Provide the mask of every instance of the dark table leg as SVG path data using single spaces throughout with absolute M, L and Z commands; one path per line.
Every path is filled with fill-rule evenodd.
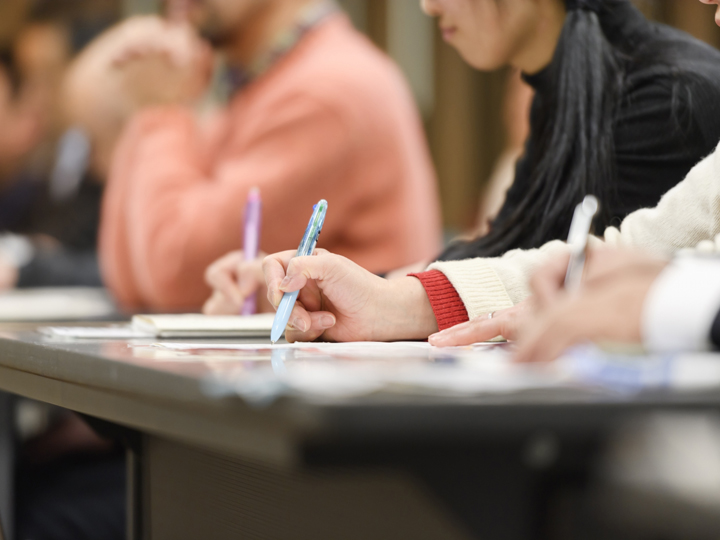
M 13 539 L 13 504 L 15 443 L 14 414 L 15 396 L 0 391 L 0 527 L 5 534 L 6 540 Z M 0 540 L 2 537 L 2 532 L 0 532 Z

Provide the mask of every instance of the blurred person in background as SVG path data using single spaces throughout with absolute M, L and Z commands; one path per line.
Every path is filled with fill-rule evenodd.
M 378 273 L 432 255 L 438 247 L 440 224 L 434 175 L 419 116 L 408 88 L 396 66 L 350 25 L 332 2 L 312 0 L 195 0 L 172 5 L 184 8 L 177 11 L 225 57 L 231 101 L 208 122 L 201 122 L 191 107 L 205 86 L 208 58 L 202 44 L 179 36 L 190 28 L 178 22 L 138 20 L 124 24 L 125 49 L 105 62 L 124 78 L 126 99 L 134 112 L 114 154 L 103 214 L 100 246 L 103 277 L 123 306 L 164 310 L 197 309 L 209 294 L 202 275 L 213 260 L 240 246 L 244 207 L 250 188 L 259 187 L 263 198 L 262 249 L 270 251 L 298 244 L 314 203 L 325 197 L 330 207 L 321 242 Z M 141 28 L 149 23 L 158 25 L 151 34 Z
M 80 94 L 83 85 L 100 86 L 94 72 L 83 62 L 72 63 L 71 78 L 67 72 L 73 53 L 72 43 L 79 41 L 65 21 L 48 16 L 44 9 L 32 10 L 27 21 L 18 31 L 2 61 L 0 77 L 0 258 L 0 288 L 38 286 L 101 285 L 96 248 L 103 178 L 108 174 L 100 160 L 94 160 L 91 142 L 72 104 L 86 96 Z M 24 399 L 18 406 L 42 420 L 35 428 L 22 434 L 16 471 L 15 523 L 18 538 L 41 539 L 125 538 L 124 492 L 125 470 L 123 449 L 114 441 L 101 438 L 76 414 L 54 407 L 38 406 Z M 92 144 L 113 144 L 109 139 L 95 139 Z M 94 110 L 99 119 L 107 116 L 108 110 Z M 56 2 L 49 6 L 67 15 Z M 78 79 L 84 82 L 80 85 L 71 84 Z
M 23 152 L 12 159 L 0 157 L 0 161 L 4 166 L 4 189 L 0 198 L 0 288 L 51 286 L 101 286 L 96 250 L 102 187 L 97 174 L 89 170 L 86 155 L 88 142 L 77 128 L 65 134 L 69 120 L 61 90 L 72 55 L 71 37 L 65 24 L 31 13 L 31 19 L 18 33 L 5 57 L 15 74 L 17 88 L 14 110 L 23 112 L 26 125 L 32 125 L 33 140 L 27 139 L 22 128 L 2 132 L 12 134 L 12 145 L 23 145 Z

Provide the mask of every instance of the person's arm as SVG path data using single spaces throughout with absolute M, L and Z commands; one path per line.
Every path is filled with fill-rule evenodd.
M 665 194 L 655 208 L 637 210 L 624 219 L 619 229 L 610 227 L 606 230 L 603 239 L 594 238 L 590 241 L 596 247 L 605 244 L 616 247 L 639 247 L 651 253 L 661 256 L 668 256 L 683 248 L 695 248 L 702 252 L 720 252 L 720 243 L 712 241 L 720 232 L 720 150 L 715 151 L 692 169 L 684 180 Z M 530 276 L 552 257 L 568 251 L 565 242 L 553 241 L 536 250 L 513 250 L 499 258 L 483 258 L 433 263 L 428 269 L 442 271 L 457 291 L 467 309 L 470 319 L 516 305 L 529 296 L 530 292 L 529 284 Z
M 208 164 L 199 149 L 198 132 L 193 115 L 180 108 L 153 109 L 139 115 L 126 132 L 114 161 L 115 170 L 108 187 L 101 233 L 101 260 L 107 282 L 122 303 L 147 305 L 162 309 L 178 309 L 201 305 L 210 293 L 203 281 L 204 270 L 220 255 L 239 247 L 243 207 L 250 189 L 258 185 L 262 190 L 264 213 L 268 217 L 263 228 L 262 248 L 272 251 L 288 246 L 287 231 L 301 231 L 305 228 L 309 211 L 320 192 L 333 203 L 333 215 L 342 215 L 344 206 L 342 175 L 352 141 L 339 116 L 309 96 L 297 96 L 278 104 L 272 117 L 258 124 L 253 140 L 235 141 L 235 153 L 223 161 Z

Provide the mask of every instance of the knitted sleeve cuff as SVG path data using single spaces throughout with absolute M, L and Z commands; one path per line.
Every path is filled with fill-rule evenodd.
M 468 321 L 469 319 L 467 311 L 458 293 L 445 275 L 441 272 L 437 270 L 425 271 L 427 272 L 408 274 L 411 276 L 419 279 L 427 294 L 432 308 L 437 321 L 439 330 L 443 330 Z

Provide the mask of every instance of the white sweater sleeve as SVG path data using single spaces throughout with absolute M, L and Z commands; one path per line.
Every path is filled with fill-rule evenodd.
M 705 252 L 720 252 L 720 238 L 713 240 L 720 232 L 720 145 L 717 150 L 693 168 L 683 181 L 666 193 L 655 208 L 638 210 L 626 217 L 619 228 L 608 228 L 605 232 L 603 239 L 594 238 L 590 241 L 594 245 L 631 246 L 642 248 L 656 254 L 666 256 L 684 248 L 696 248 Z M 560 241 L 552 241 L 538 249 L 528 250 L 513 250 L 498 258 L 479 258 L 460 261 L 436 262 L 428 268 L 443 272 L 455 288 L 466 307 L 469 317 L 473 318 L 517 304 L 530 295 L 529 280 L 531 275 L 550 258 L 568 250 L 566 244 Z

